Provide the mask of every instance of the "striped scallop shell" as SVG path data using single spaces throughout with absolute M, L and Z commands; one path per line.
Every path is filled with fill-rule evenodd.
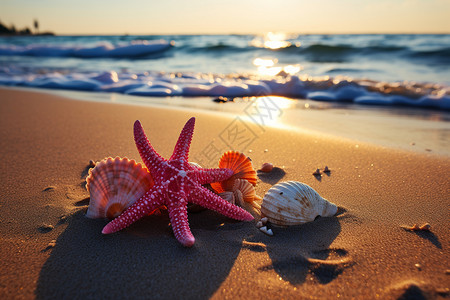
M 220 196 L 233 204 L 236 204 L 242 207 L 244 202 L 251 203 L 257 200 L 262 200 L 256 193 L 254 186 L 246 180 L 242 179 L 236 179 L 232 190 L 219 193 Z
M 86 187 L 90 194 L 90 201 L 86 216 L 90 218 L 107 218 L 112 219 L 118 216 L 126 209 L 145 194 L 154 184 L 151 175 L 143 165 L 127 158 L 116 157 L 116 158 L 109 157 L 97 163 L 95 167 L 89 170 Z
M 284 226 L 303 224 L 307 222 L 314 221 L 317 216 L 326 217 L 336 215 L 338 208 L 336 205 L 323 198 L 312 188 L 304 183 L 293 181 L 287 181 L 275 185 L 270 188 L 264 197 L 261 206 L 261 214 L 266 217 L 271 223 Z
M 233 175 L 228 179 L 224 181 L 210 184 L 217 193 L 221 193 L 227 191 L 232 191 L 235 183 L 235 179 L 245 179 L 254 186 L 256 185 L 257 179 L 256 171 L 254 169 L 252 165 L 251 159 L 242 153 L 235 151 L 228 151 L 222 155 L 219 161 L 219 168 L 228 168 L 233 170 Z
M 260 204 L 262 199 L 256 193 L 254 186 L 244 179 L 236 179 L 234 186 L 232 191 L 226 191 L 218 194 L 219 196 L 231 203 L 239 206 L 243 208 L 253 215 L 256 219 L 260 217 Z

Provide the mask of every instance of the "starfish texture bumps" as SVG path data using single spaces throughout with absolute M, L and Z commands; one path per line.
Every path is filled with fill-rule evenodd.
M 116 232 L 127 227 L 142 217 L 147 215 L 163 205 L 167 207 L 174 234 L 177 240 L 186 247 L 194 245 L 195 239 L 190 230 L 187 215 L 187 205 L 188 201 L 216 211 L 226 216 L 238 220 L 249 221 L 254 219 L 247 211 L 228 202 L 202 186 L 202 184 L 216 182 L 228 179 L 233 174 L 232 170 L 224 168 L 212 169 L 205 169 L 190 165 L 188 161 L 189 150 L 194 130 L 195 118 L 190 118 L 184 127 L 177 142 L 171 157 L 167 160 L 160 156 L 154 149 L 147 138 L 140 122 L 136 121 L 134 125 L 134 136 L 136 145 L 143 161 L 152 175 L 155 184 L 138 200 L 120 215 L 105 226 L 102 233 L 107 234 Z

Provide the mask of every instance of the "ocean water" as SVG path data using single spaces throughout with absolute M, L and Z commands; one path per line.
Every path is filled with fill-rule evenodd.
M 325 102 L 388 107 L 408 106 L 420 109 L 432 108 L 444 111 L 450 111 L 450 35 L 292 35 L 280 33 L 269 33 L 265 35 L 174 35 L 152 36 L 54 36 L 0 37 L 0 85 L 101 92 L 110 92 L 141 96 L 164 97 L 170 96 L 243 97 L 271 95 Z

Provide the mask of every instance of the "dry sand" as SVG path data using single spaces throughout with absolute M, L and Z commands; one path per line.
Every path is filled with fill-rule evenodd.
M 318 219 L 312 223 L 288 228 L 272 227 L 275 236 L 270 237 L 259 231 L 252 222 L 237 222 L 210 211 L 189 214 L 189 220 L 197 243 L 191 248 L 184 248 L 173 237 L 166 214 L 146 217 L 119 233 L 103 237 L 101 230 L 108 221 L 87 219 L 84 215 L 89 200 L 84 185 L 89 160 L 99 160 L 108 156 L 125 156 L 141 161 L 133 141 L 132 126 L 135 119 L 140 119 L 152 144 L 163 157 L 169 157 L 181 129 L 190 116 L 197 116 L 197 121 L 191 151 L 191 159 L 199 161 L 207 152 L 213 158 L 211 163 L 203 161 L 205 167 L 213 167 L 220 155 L 209 149 L 228 150 L 220 137 L 235 119 L 187 110 L 144 107 L 70 100 L 57 96 L 25 91 L 0 89 L 0 139 L 2 168 L 0 184 L 0 298 L 76 299 L 126 298 L 201 299 L 246 298 L 301 299 L 306 298 L 329 299 L 343 298 L 372 299 L 429 299 L 449 297 L 450 275 L 449 241 L 450 235 L 450 182 L 448 178 L 450 163 L 449 157 L 387 149 L 366 144 L 254 126 L 250 126 L 257 137 L 246 149 L 256 168 L 265 162 L 271 162 L 277 167 L 271 174 L 258 177 L 257 193 L 261 196 L 276 182 L 290 180 L 305 182 L 341 208 L 338 216 Z M 401 229 L 402 225 L 424 224 L 431 223 L 431 232 L 411 232 Z M 318 179 L 311 172 L 327 164 L 333 172 Z

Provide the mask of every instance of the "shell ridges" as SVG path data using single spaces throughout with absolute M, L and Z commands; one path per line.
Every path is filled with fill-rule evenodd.
M 322 197 L 311 187 L 303 183 L 295 181 L 287 181 L 275 185 L 271 187 L 264 197 L 261 206 L 261 211 L 262 215 L 266 216 L 271 223 L 284 226 L 295 225 L 301 224 L 312 221 L 318 216 L 326 217 L 336 215 L 338 207 Z
M 91 168 L 86 179 L 86 187 L 90 195 L 90 201 L 86 216 L 90 218 L 106 218 L 113 219 L 145 194 L 154 184 L 153 180 L 147 169 L 141 164 L 127 158 L 115 157 L 117 158 L 108 157 L 97 163 L 94 168 Z
M 257 181 L 257 175 L 255 170 L 252 164 L 251 159 L 244 154 L 237 151 L 229 151 L 224 153 L 220 159 L 218 164 L 220 168 L 227 168 L 233 170 L 233 175 L 228 179 L 224 181 L 210 184 L 217 193 L 221 193 L 227 191 L 232 191 L 236 180 L 239 179 L 244 179 L 254 186 L 256 185 Z

